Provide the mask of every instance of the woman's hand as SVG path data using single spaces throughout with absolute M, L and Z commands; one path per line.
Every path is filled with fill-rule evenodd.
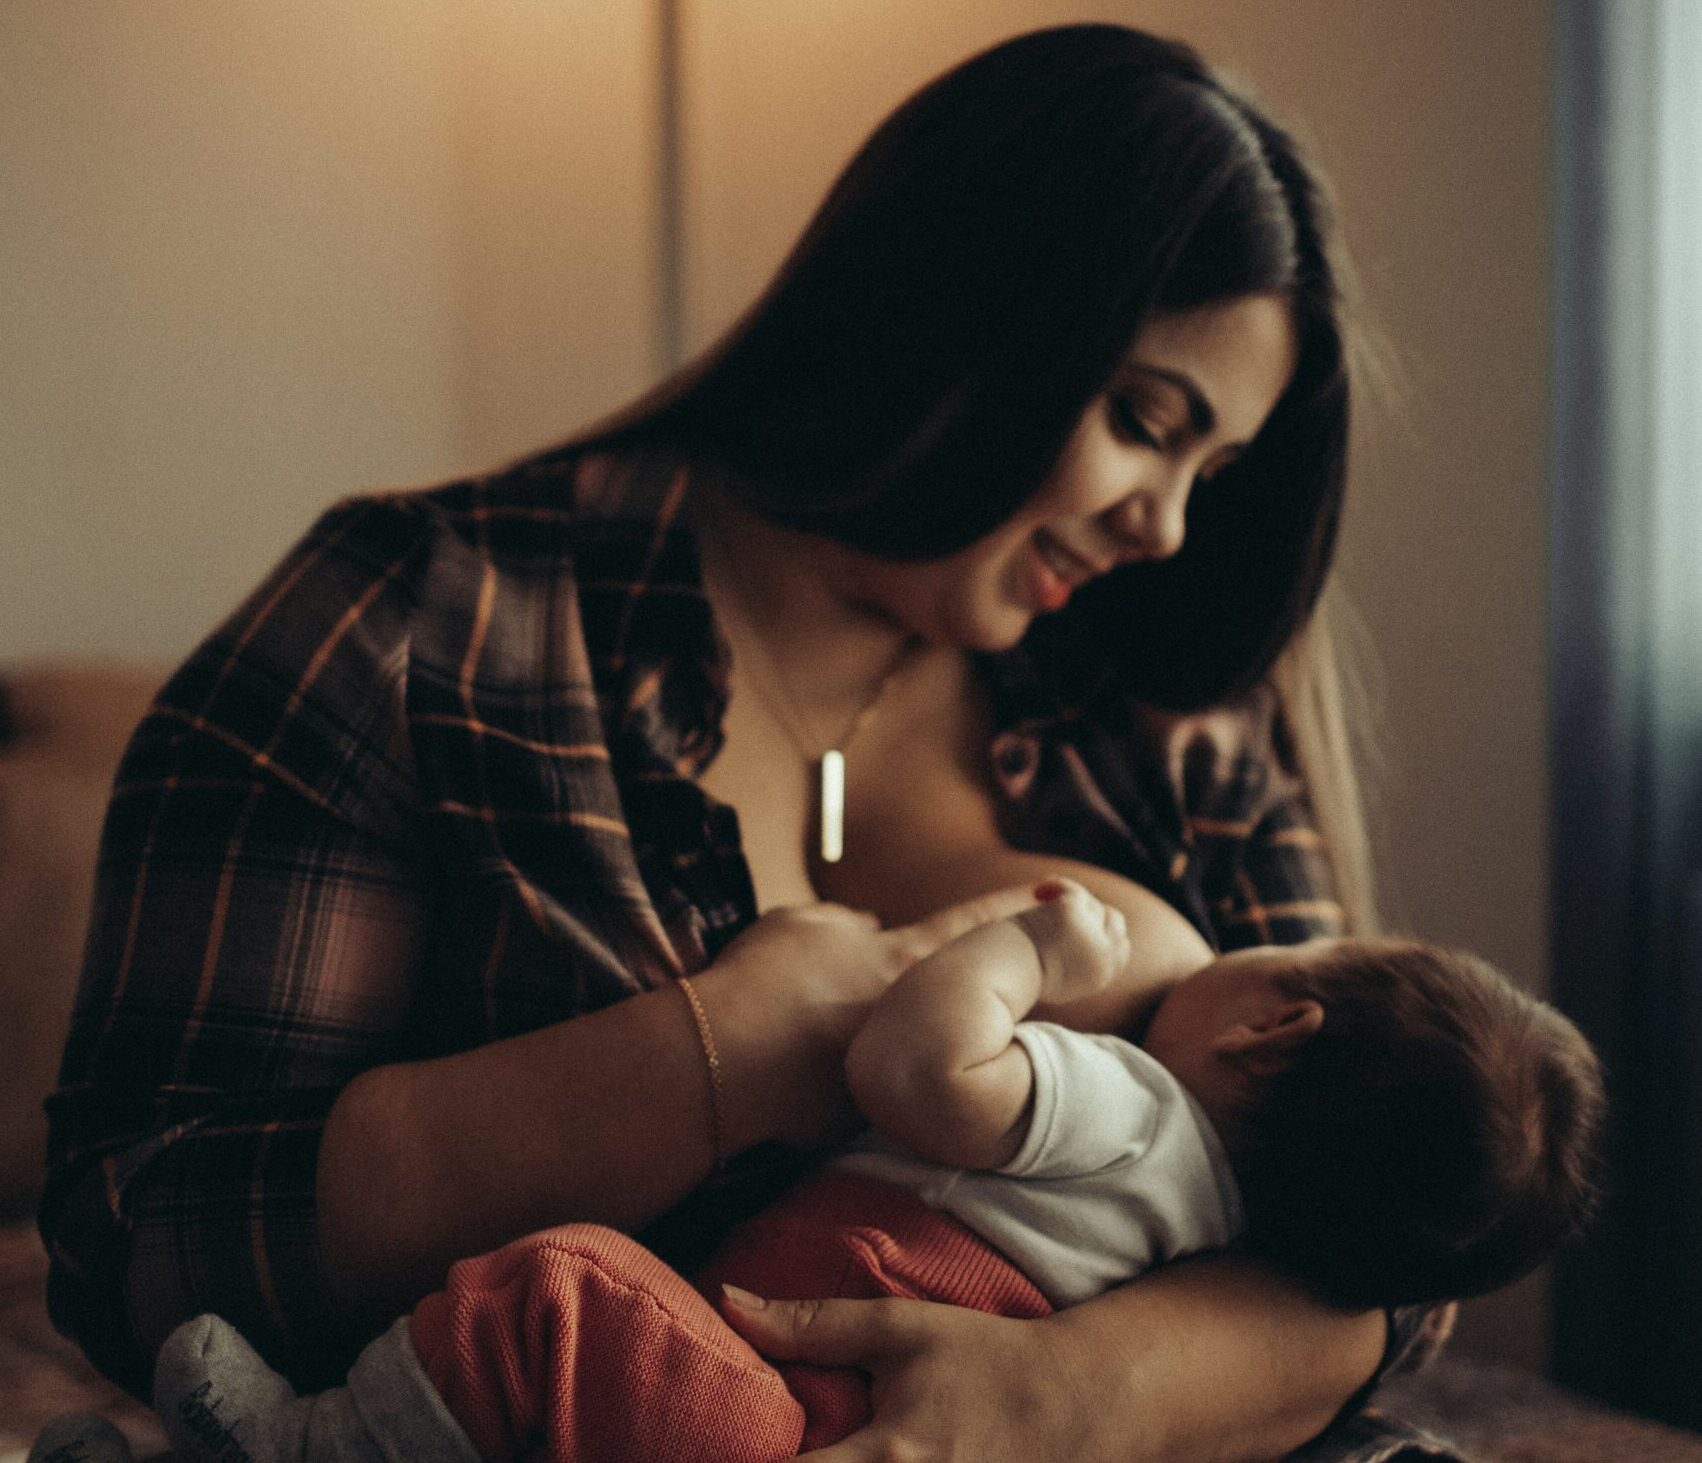
M 769 1358 L 858 1368 L 871 1374 L 873 1421 L 831 1447 L 801 1455 L 818 1463 L 875 1463 L 898 1458 L 922 1463 L 1093 1463 L 1113 1425 L 1116 1463 L 1138 1463 L 1163 1456 L 1142 1446 L 1137 1419 L 1111 1417 L 1103 1399 L 1093 1396 L 1094 1368 L 1072 1360 L 1064 1338 L 1049 1320 L 1012 1320 L 956 1306 L 904 1299 L 761 1302 L 753 1308 L 728 1291 L 722 1313 L 755 1349 Z
M 771 1137 L 806 1147 L 828 1143 L 851 1132 L 854 1117 L 837 1076 L 841 1054 L 874 1000 L 899 973 L 893 942 L 881 931 L 874 916 L 826 903 L 771 910 L 731 942 L 711 968 L 695 980 L 720 1052 L 729 1143 L 736 1150 Z
M 1054 1463 L 1239 1463 L 1283 1457 L 1321 1432 L 1377 1367 L 1387 1337 L 1382 1313 L 1342 1313 L 1246 1258 L 1217 1252 L 1162 1266 L 1121 1287 L 1038 1320 L 1011 1320 L 948 1305 L 906 1299 L 786 1301 L 725 1296 L 721 1313 L 758 1352 L 773 1359 L 855 1367 L 872 1376 L 873 1420 L 856 1433 L 809 1456 L 821 1463 L 867 1463 L 901 1457 L 911 1463 Z
M 960 933 L 1033 904 L 1032 893 L 1024 887 L 963 902 L 911 925 L 883 932 L 872 915 L 827 903 L 772 910 L 733 940 L 709 969 L 694 979 L 716 1040 L 722 1072 L 729 1144 L 736 1149 L 772 1138 L 811 1148 L 840 1140 L 854 1132 L 860 1122 L 844 1081 L 844 1051 L 879 996 L 908 967 Z

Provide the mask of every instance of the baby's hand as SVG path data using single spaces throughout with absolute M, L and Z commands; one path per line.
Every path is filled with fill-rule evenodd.
M 1042 903 L 1013 917 L 1033 942 L 1039 956 L 1042 972 L 1041 1001 L 1062 1004 L 1094 994 L 1120 976 L 1130 960 L 1131 948 L 1124 915 L 1072 880 L 1055 878 L 1036 886 L 1033 894 Z

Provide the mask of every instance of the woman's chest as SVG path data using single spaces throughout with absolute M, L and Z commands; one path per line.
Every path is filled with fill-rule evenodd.
M 750 871 L 759 911 L 814 902 L 820 898 L 809 877 L 804 844 L 812 826 L 813 769 L 779 720 L 752 695 L 735 688 L 722 724 L 723 748 L 699 781 L 710 797 L 733 808 L 737 813 L 741 848 Z
M 754 689 L 735 688 L 723 725 L 723 749 L 701 780 L 705 792 L 737 809 L 743 849 L 761 910 L 827 898 L 880 912 L 903 903 L 908 872 L 933 844 L 998 843 L 993 796 L 983 772 L 992 713 L 966 662 L 955 652 L 935 652 L 893 683 L 850 738 L 844 742 L 843 856 L 833 864 L 820 858 L 823 796 L 819 765 Z

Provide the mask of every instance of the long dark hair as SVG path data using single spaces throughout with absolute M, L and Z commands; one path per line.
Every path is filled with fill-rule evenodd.
M 933 559 L 978 539 L 1005 519 L 1047 478 L 1075 424 L 1150 316 L 1256 293 L 1289 299 L 1301 344 L 1295 377 L 1251 449 L 1191 500 L 1184 550 L 1166 563 L 1128 566 L 1087 587 L 1063 613 L 1038 619 L 1030 635 L 1058 673 L 1110 663 L 1126 691 L 1174 708 L 1209 705 L 1261 679 L 1313 610 L 1332 554 L 1344 484 L 1348 397 L 1325 205 L 1292 140 L 1222 82 L 1188 47 L 1120 26 L 1070 25 L 1020 35 L 971 58 L 917 91 L 879 126 L 839 177 L 767 290 L 711 350 L 574 445 L 660 442 L 717 471 L 746 505 L 774 520 L 889 559 Z

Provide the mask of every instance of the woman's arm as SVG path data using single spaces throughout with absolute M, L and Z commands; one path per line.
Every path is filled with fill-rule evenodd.
M 727 1301 L 723 1313 L 756 1349 L 772 1358 L 859 1367 L 873 1376 L 874 1418 L 863 1430 L 810 1457 L 822 1463 L 859 1463 L 895 1455 L 930 1463 L 971 1458 L 980 1463 L 1030 1463 L 1034 1459 L 1070 1459 L 1072 1463 L 1254 1463 L 1279 1458 L 1321 1432 L 1376 1369 L 1385 1341 L 1381 1314 L 1341 1314 L 1249 1261 L 1217 1254 L 1175 1264 L 1040 1321 L 1009 1320 L 962 1308 L 910 1300 L 768 1302 L 755 1310 Z
M 437 1060 L 373 1067 L 346 1085 L 329 1114 L 317 1172 L 321 1246 L 334 1292 L 342 1303 L 374 1318 L 395 1314 L 440 1282 L 449 1264 L 548 1225 L 582 1221 L 635 1230 L 664 1212 L 700 1182 L 712 1167 L 711 1089 L 697 1027 L 682 992 L 666 987 L 629 998 L 594 1013 Z M 777 912 L 758 924 L 694 981 L 715 1041 L 723 1082 L 723 1144 L 730 1154 L 770 1138 L 819 1143 L 844 1119 L 838 1065 L 853 1014 L 859 1015 L 898 962 L 870 920 L 832 907 Z
M 344 1087 L 328 1117 L 317 1170 L 321 1247 L 333 1292 L 344 1306 L 375 1322 L 393 1315 L 440 1283 L 449 1263 L 550 1225 L 583 1220 L 633 1231 L 659 1216 L 701 1182 L 712 1166 L 711 1090 L 698 1030 L 682 993 L 668 988 L 637 995 L 594 1013 L 437 1060 L 370 1068 Z M 722 1142 L 729 1154 L 771 1138 L 811 1147 L 849 1134 L 857 1119 L 842 1078 L 845 1047 L 875 998 L 898 974 L 948 940 L 1025 904 L 1027 891 L 1011 891 L 958 905 L 903 931 L 881 932 L 870 917 L 829 905 L 774 911 L 745 932 L 693 983 L 713 1033 L 722 1077 Z
M 1085 1366 L 1097 1356 L 1106 1380 L 1126 1402 L 1111 1432 L 1159 1430 L 1164 1445 L 1152 1455 L 1179 1463 L 1195 1460 L 1259 1460 L 1280 1457 L 1318 1434 L 1371 1378 L 1383 1354 L 1387 1331 L 1382 1312 L 1347 1313 L 1326 1305 L 1296 1284 L 1244 1258 L 1216 1253 L 1164 1267 L 1050 1320 Z M 1103 1457 L 1122 1460 L 1115 1441 Z
M 659 990 L 630 998 L 599 1012 L 442 1059 L 370 1068 L 343 1088 L 327 1118 L 316 1171 L 320 1248 L 331 1289 L 341 1308 L 370 1326 L 405 1309 L 437 1284 L 454 1259 L 490 1250 L 525 1232 L 580 1219 L 633 1229 L 659 1214 L 699 1182 L 711 1167 L 709 1098 L 696 1028 L 679 991 Z M 743 1147 L 768 1135 L 743 1100 L 727 1103 L 727 1142 Z M 728 1050 L 724 1071 L 744 1070 L 732 1022 L 722 1019 L 717 1034 Z

